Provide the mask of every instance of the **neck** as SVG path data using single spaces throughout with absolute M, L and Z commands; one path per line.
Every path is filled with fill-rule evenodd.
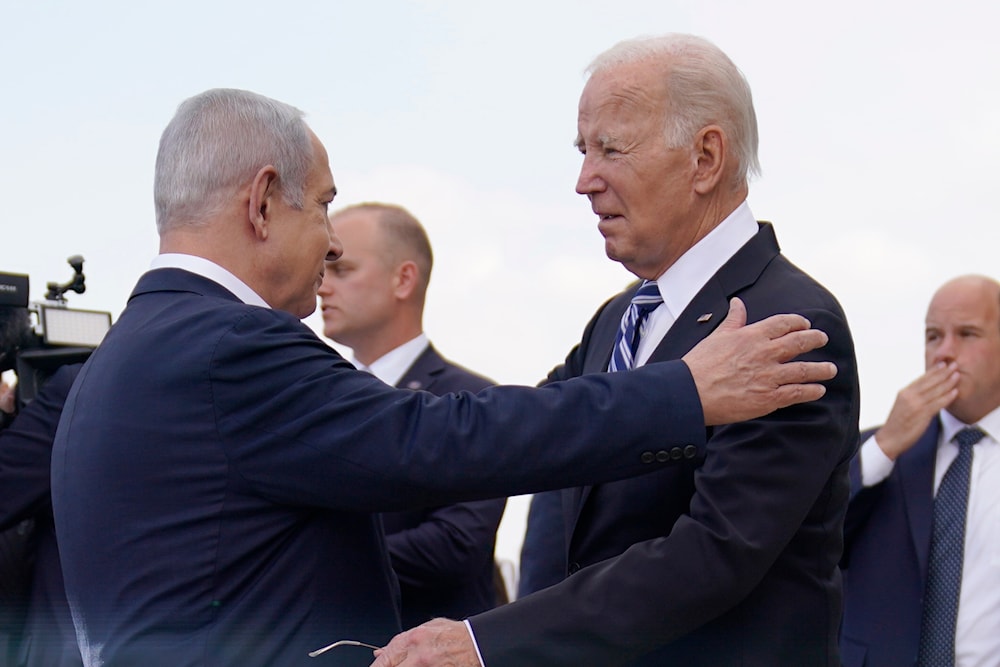
M 221 219 L 201 225 L 185 225 L 163 232 L 160 237 L 159 253 L 180 253 L 204 258 L 224 268 L 242 281 L 269 303 L 267 284 L 259 270 L 259 254 L 244 235 L 239 234 L 232 225 L 227 225 L 225 220 Z

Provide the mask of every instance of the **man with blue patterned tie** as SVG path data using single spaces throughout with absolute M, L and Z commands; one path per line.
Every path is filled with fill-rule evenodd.
M 439 665 L 502 667 L 601 665 L 713 667 L 749 666 L 840 667 L 837 642 L 841 611 L 839 562 L 848 492 L 848 466 L 857 446 L 858 390 L 853 344 L 844 315 L 834 296 L 781 255 L 772 225 L 756 221 L 747 201 L 750 177 L 758 171 L 756 121 L 749 86 L 735 64 L 713 44 L 686 34 L 625 41 L 594 60 L 579 103 L 577 147 L 584 156 L 576 190 L 589 199 L 608 255 L 642 280 L 601 307 L 564 363 L 550 374 L 549 381 L 621 371 L 680 357 L 722 322 L 730 298 L 742 298 L 752 320 L 787 309 L 804 315 L 829 333 L 829 345 L 812 357 L 835 361 L 842 372 L 827 387 L 826 395 L 806 409 L 781 410 L 767 417 L 710 430 L 706 456 L 687 448 L 664 447 L 648 457 L 678 462 L 671 471 L 625 482 L 605 483 L 562 491 L 569 574 L 563 582 L 468 620 L 468 628 L 438 620 L 394 639 L 375 663 L 380 667 Z
M 1000 282 L 981 276 L 963 276 L 947 282 L 932 298 L 926 317 L 925 354 L 926 373 L 900 391 L 884 425 L 862 434 L 862 447 L 852 466 L 852 496 L 846 523 L 845 576 L 845 615 L 841 643 L 845 667 L 887 667 L 916 664 L 920 667 L 987 667 L 995 664 L 1000 653 L 1000 588 L 996 584 L 996 563 L 1000 545 L 997 517 L 1000 507 Z

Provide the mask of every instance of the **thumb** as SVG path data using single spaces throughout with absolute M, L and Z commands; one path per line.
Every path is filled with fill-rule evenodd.
M 725 330 L 736 330 L 746 325 L 747 315 L 745 304 L 737 297 L 733 297 L 730 301 L 730 307 L 727 315 L 724 321 L 720 324 L 719 328 Z

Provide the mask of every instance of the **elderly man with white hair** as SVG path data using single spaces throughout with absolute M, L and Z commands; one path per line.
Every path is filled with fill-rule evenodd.
M 837 667 L 842 596 L 838 566 L 849 489 L 848 468 L 858 437 L 859 392 L 853 342 L 843 313 L 834 296 L 781 255 L 771 224 L 756 222 L 747 203 L 748 177 L 758 170 L 756 120 L 749 85 L 727 55 L 706 40 L 684 34 L 625 41 L 595 59 L 579 103 L 577 145 L 584 158 L 576 190 L 589 198 L 608 255 L 642 280 L 601 307 L 586 329 L 582 341 L 548 380 L 615 375 L 621 371 L 681 357 L 723 321 L 730 298 L 742 298 L 752 320 L 783 311 L 803 314 L 830 335 L 829 346 L 805 358 L 833 360 L 841 370 L 822 399 L 756 419 L 712 429 L 705 454 L 645 477 L 564 490 L 562 500 L 569 577 L 563 582 L 462 623 L 435 620 L 396 638 L 380 653 L 374 665 L 484 667 L 614 665 L 708 667 Z

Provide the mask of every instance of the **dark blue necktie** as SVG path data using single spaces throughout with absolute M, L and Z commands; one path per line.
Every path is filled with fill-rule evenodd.
M 623 315 L 608 368 L 608 372 L 613 372 L 631 369 L 634 364 L 634 356 L 638 347 L 639 341 L 644 330 L 647 316 L 663 302 L 657 283 L 652 281 L 644 281 L 632 299 L 630 306 Z
M 976 427 L 965 427 L 952 438 L 959 445 L 959 454 L 944 474 L 933 503 L 933 527 L 923 610 L 918 665 L 922 667 L 952 667 L 955 663 L 955 635 L 963 562 L 966 514 L 974 445 L 984 437 L 985 433 Z

